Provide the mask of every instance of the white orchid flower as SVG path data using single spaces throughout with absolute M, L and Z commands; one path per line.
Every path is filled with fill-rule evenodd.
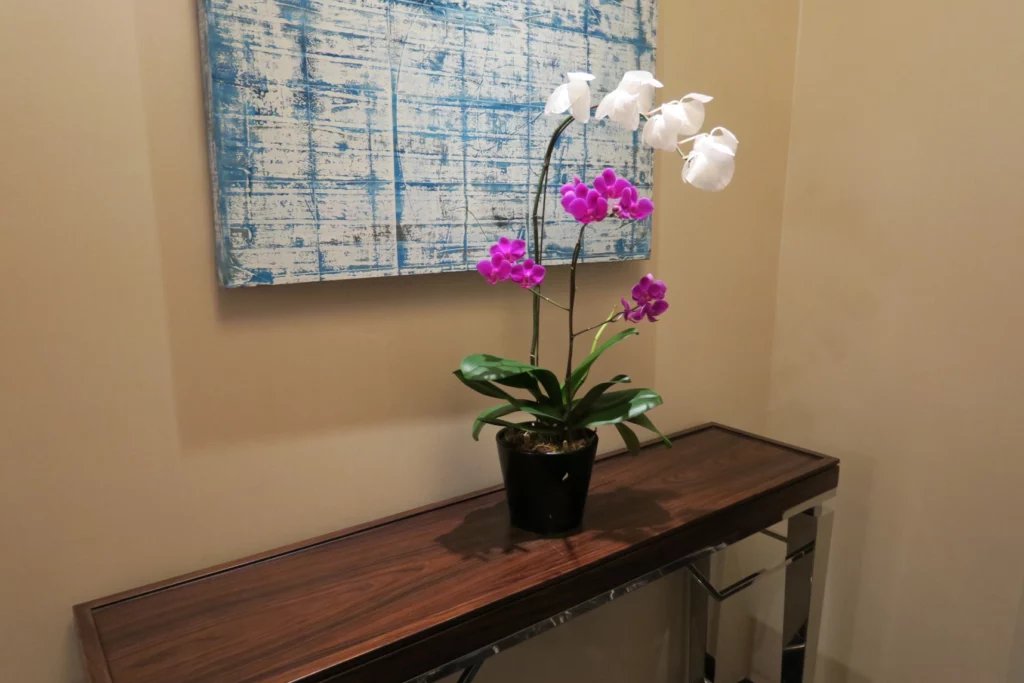
M 680 137 L 695 135 L 703 125 L 705 116 L 704 104 L 711 101 L 712 97 L 692 92 L 679 100 L 666 103 L 659 107 L 660 111 L 649 118 L 644 128 L 643 139 L 649 146 L 666 151 L 673 151 L 678 147 Z
M 639 126 L 641 113 L 647 114 L 653 106 L 655 88 L 664 87 L 649 71 L 630 71 L 625 74 L 616 89 L 604 97 L 596 112 L 595 119 L 609 118 L 624 128 L 635 132 Z
M 568 82 L 558 86 L 550 96 L 545 107 L 545 114 L 561 114 L 570 110 L 575 120 L 581 123 L 585 123 L 589 120 L 591 101 L 591 95 L 588 83 L 595 78 L 592 74 L 577 72 L 570 72 L 566 74 Z
M 683 181 L 699 189 L 709 191 L 721 191 L 731 183 L 735 170 L 735 157 L 739 139 L 726 128 L 718 127 L 709 132 L 695 137 L 692 151 L 686 157 L 682 172 Z

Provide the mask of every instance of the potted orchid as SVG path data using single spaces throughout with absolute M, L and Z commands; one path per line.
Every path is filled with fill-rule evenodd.
M 649 274 L 641 279 L 606 319 L 581 328 L 576 326 L 576 273 L 588 226 L 607 220 L 640 221 L 655 211 L 652 200 L 641 196 L 634 185 L 609 167 L 586 184 L 579 176 L 560 186 L 561 207 L 580 224 L 571 262 L 567 300 L 560 302 L 541 292 L 546 273 L 542 260 L 544 213 L 552 154 L 561 135 L 574 122 L 586 124 L 595 108 L 595 120 L 607 119 L 633 132 L 645 121 L 642 140 L 653 148 L 678 152 L 684 159 L 683 182 L 711 192 L 725 188 L 733 177 L 737 138 L 723 127 L 698 135 L 710 97 L 694 93 L 653 108 L 655 90 L 663 86 L 648 72 L 631 70 L 597 107 L 591 107 L 590 74 L 569 72 L 567 82 L 556 88 L 545 105 L 546 115 L 571 113 L 557 126 L 549 142 L 536 191 L 532 216 L 532 253 L 528 258 L 526 241 L 503 237 L 490 248 L 490 257 L 478 263 L 477 270 L 492 286 L 508 280 L 533 294 L 533 332 L 528 363 L 487 354 L 475 354 L 465 357 L 455 375 L 462 383 L 477 392 L 501 402 L 483 411 L 473 423 L 472 436 L 477 440 L 485 424 L 501 427 L 496 437 L 512 524 L 543 535 L 569 531 L 580 526 L 599 439 L 595 427 L 614 425 L 630 452 L 637 454 L 641 443 L 633 428 L 638 426 L 657 434 L 668 447 L 672 445 L 646 414 L 663 401 L 651 388 L 626 388 L 631 379 L 622 373 L 586 388 L 593 366 L 605 351 L 640 331 L 630 326 L 602 341 L 606 329 L 617 323 L 653 323 L 669 309 L 666 284 Z M 541 304 L 555 306 L 567 319 L 567 363 L 562 376 L 538 365 Z M 574 366 L 577 338 L 594 332 L 588 355 Z

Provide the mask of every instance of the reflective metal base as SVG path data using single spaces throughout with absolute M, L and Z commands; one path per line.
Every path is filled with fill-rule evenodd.
M 722 589 L 716 589 L 709 578 L 712 554 L 725 549 L 725 545 L 710 547 L 675 561 L 477 650 L 413 679 L 408 683 L 431 683 L 460 672 L 459 683 L 472 683 L 488 658 L 666 576 L 685 569 L 692 579 L 686 583 L 690 608 L 686 648 L 686 683 L 714 683 L 719 606 L 724 601 L 753 585 L 762 578 L 784 569 L 786 573 L 783 637 L 782 683 L 813 683 L 824 586 L 831 537 L 832 513 L 821 504 L 833 496 L 832 492 L 787 513 L 784 518 L 789 526 L 785 537 L 766 529 L 760 532 L 787 545 L 786 558 L 778 565 L 752 574 Z
M 782 569 L 786 570 L 783 629 L 782 683 L 813 683 L 822 605 L 832 526 L 832 512 L 822 506 L 819 499 L 812 507 L 787 515 L 788 530 L 785 537 L 767 530 L 762 533 L 786 543 L 787 553 L 782 563 L 752 574 L 720 590 L 715 588 L 710 581 L 711 556 L 704 557 L 688 566 L 691 577 L 688 587 L 690 610 L 687 664 L 685 683 L 714 683 L 718 613 L 721 602 L 751 586 L 759 580 Z

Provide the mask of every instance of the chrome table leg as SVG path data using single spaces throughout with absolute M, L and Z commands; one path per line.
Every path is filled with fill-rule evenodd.
M 786 569 L 783 635 L 782 683 L 813 683 L 826 575 L 831 537 L 832 512 L 819 505 L 793 515 L 788 519 L 787 552 L 791 553 L 813 544 L 811 551 L 796 559 Z
M 688 638 L 686 652 L 686 674 L 685 683 L 714 683 L 714 637 L 709 638 L 709 633 L 713 633 L 717 626 L 717 619 L 713 619 L 712 609 L 717 608 L 717 601 L 713 601 L 706 587 L 697 579 L 697 574 L 707 578 L 711 573 L 711 556 L 707 555 L 691 563 L 692 571 L 688 576 L 687 587 L 687 597 L 689 604 Z

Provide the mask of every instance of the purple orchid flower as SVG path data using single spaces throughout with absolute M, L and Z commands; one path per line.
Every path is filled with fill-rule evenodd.
M 667 292 L 667 287 L 663 281 L 655 280 L 652 274 L 647 274 L 632 288 L 631 295 L 637 305 L 631 306 L 624 298 L 620 299 L 624 309 L 623 317 L 632 322 L 641 322 L 645 316 L 651 322 L 657 322 L 657 317 L 668 311 L 669 303 L 663 299 Z
M 608 200 L 598 191 L 590 188 L 576 176 L 573 183 L 568 183 L 562 186 L 561 190 L 562 198 L 561 202 L 564 209 L 579 222 L 585 224 L 603 221 L 608 217 Z
M 493 285 L 505 280 L 509 279 L 513 266 L 513 264 L 504 257 L 501 253 L 492 255 L 489 259 L 481 260 L 477 265 L 477 270 L 489 283 Z
M 526 251 L 526 241 L 519 239 L 511 240 L 507 237 L 501 237 L 496 244 L 491 246 L 489 252 L 492 256 L 499 255 L 506 259 L 508 262 L 513 264 L 522 259 Z
M 618 177 L 613 169 L 607 168 L 595 178 L 592 190 L 577 177 L 560 188 L 563 208 L 578 221 L 584 224 L 601 221 L 608 217 L 608 209 L 611 208 L 611 214 L 623 220 L 642 220 L 651 215 L 655 208 L 653 202 L 647 198 L 640 198 L 636 189 L 628 180 Z M 613 200 L 618 200 L 616 204 L 611 204 Z
M 651 215 L 654 210 L 654 203 L 648 198 L 638 198 L 638 193 L 635 187 L 629 185 L 624 191 L 618 203 L 614 209 L 616 215 L 620 218 L 626 220 L 641 220 Z
M 594 189 L 598 191 L 603 196 L 609 199 L 619 198 L 623 196 L 623 192 L 628 188 L 633 188 L 632 184 L 627 180 L 623 178 L 617 178 L 615 171 L 610 168 L 606 168 L 603 172 L 596 177 L 594 181 Z
M 512 266 L 511 269 L 510 278 L 524 289 L 529 289 L 541 285 L 546 275 L 546 270 L 544 266 L 537 264 L 531 259 L 526 259 L 523 263 Z

